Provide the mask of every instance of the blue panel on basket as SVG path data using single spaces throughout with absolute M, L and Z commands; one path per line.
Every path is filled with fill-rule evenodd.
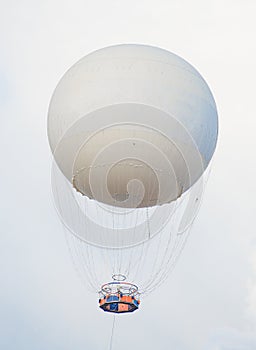
M 119 301 L 119 300 L 118 296 L 110 296 L 107 298 L 107 302 L 115 301 Z
M 114 303 L 110 304 L 110 310 L 113 311 L 118 311 L 118 303 Z

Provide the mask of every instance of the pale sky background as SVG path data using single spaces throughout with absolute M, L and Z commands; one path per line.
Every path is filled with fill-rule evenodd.
M 168 281 L 144 301 L 140 311 L 117 319 L 113 349 L 182 350 L 256 350 L 256 242 L 255 219 L 256 166 L 255 162 L 256 140 L 255 102 L 256 58 L 256 0 L 190 1 L 186 0 L 72 1 L 1 1 L 0 28 L 1 51 L 0 60 L 1 158 L 0 247 L 0 348 L 4 350 L 108 350 L 113 316 L 103 313 L 97 306 L 97 295 L 87 293 L 72 265 L 61 225 L 53 205 L 50 180 L 51 157 L 47 139 L 46 127 L 47 109 L 52 92 L 60 78 L 69 67 L 87 53 L 104 46 L 121 43 L 142 43 L 158 46 L 178 54 L 195 66 L 207 81 L 215 97 L 219 113 L 220 127 L 219 140 L 202 206 L 183 254 Z

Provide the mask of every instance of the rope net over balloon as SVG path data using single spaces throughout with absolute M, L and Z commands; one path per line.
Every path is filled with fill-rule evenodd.
M 203 191 L 204 177 L 200 177 L 192 187 L 189 186 L 190 177 L 190 170 L 181 151 L 176 146 L 173 141 L 167 141 L 159 131 L 150 129 L 151 144 L 149 140 L 149 136 L 140 130 L 139 134 L 134 133 L 134 125 L 114 125 L 115 133 L 123 137 L 116 138 L 110 137 L 110 141 L 107 145 L 105 140 L 109 140 L 109 135 L 105 130 L 98 133 L 93 137 L 101 139 L 102 148 L 93 146 L 93 150 L 97 149 L 97 154 L 92 156 L 94 160 L 89 168 L 83 167 L 79 170 L 73 171 L 73 182 L 68 181 L 54 159 L 52 170 L 52 178 L 53 192 L 57 210 L 64 225 L 67 233 L 67 241 L 78 271 L 91 290 L 96 290 L 113 275 L 120 274 L 125 275 L 128 281 L 138 285 L 141 293 L 147 294 L 153 290 L 166 279 L 169 271 L 175 264 L 186 241 L 189 229 L 196 215 Z M 74 161 L 74 168 L 78 170 L 77 163 L 82 163 L 82 159 L 88 160 L 87 152 L 91 154 L 89 142 L 85 142 L 80 149 Z M 171 155 L 175 154 L 174 166 L 166 155 L 173 147 Z M 174 169 L 183 166 L 182 175 L 178 180 Z M 201 155 L 197 152 L 198 162 L 203 167 Z M 83 194 L 88 188 L 90 192 L 90 196 Z M 140 145 L 135 151 L 134 143 Z M 190 151 L 193 145 L 191 140 Z M 124 185 L 126 180 L 126 189 Z

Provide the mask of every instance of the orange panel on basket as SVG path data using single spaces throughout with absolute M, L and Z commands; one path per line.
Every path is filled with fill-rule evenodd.
M 119 312 L 124 311 L 128 311 L 128 304 L 119 304 L 118 306 L 118 310 Z

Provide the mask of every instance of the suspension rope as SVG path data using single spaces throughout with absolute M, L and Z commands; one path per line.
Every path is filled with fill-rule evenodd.
M 114 329 L 115 325 L 115 317 L 116 317 L 114 314 L 112 328 L 110 342 L 109 350 L 112 350 L 113 344 Z

